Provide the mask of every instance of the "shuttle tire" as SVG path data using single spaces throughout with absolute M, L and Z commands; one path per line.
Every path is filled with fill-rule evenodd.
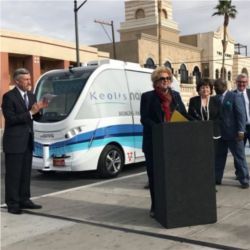
M 121 171 L 124 165 L 124 156 L 121 150 L 118 146 L 111 144 L 109 145 L 107 145 L 103 150 L 101 154 L 98 162 L 98 166 L 97 170 L 100 177 L 105 178 L 109 178 L 116 177 Z

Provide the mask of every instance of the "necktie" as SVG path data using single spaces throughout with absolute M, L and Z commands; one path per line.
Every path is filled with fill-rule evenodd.
M 29 106 L 29 102 L 28 97 L 26 92 L 24 95 L 24 99 L 27 110 Z

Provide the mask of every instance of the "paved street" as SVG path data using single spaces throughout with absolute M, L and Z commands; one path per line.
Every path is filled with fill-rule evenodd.
M 38 196 L 55 192 L 80 186 L 88 185 L 89 184 L 99 182 L 103 180 L 98 177 L 95 171 L 75 172 L 66 172 L 50 173 L 44 174 L 40 173 L 36 170 L 33 170 L 31 178 L 31 191 L 33 198 Z M 131 174 L 140 172 L 145 171 L 144 164 L 140 163 L 141 164 L 134 164 L 129 166 L 125 166 L 120 176 L 125 176 Z M 5 167 L 4 163 L 4 159 L 2 157 L 1 168 L 1 204 L 5 203 L 4 202 L 4 190 L 5 192 L 4 183 Z
M 216 223 L 212 224 L 192 226 L 172 229 L 166 229 L 153 219 L 149 217 L 149 192 L 142 188 L 148 178 L 144 172 L 104 181 L 66 190 L 35 198 L 35 202 L 44 205 L 41 210 L 30 210 L 21 215 L 14 215 L 7 213 L 5 208 L 1 208 L 1 218 L 2 250 L 19 250 L 34 249 L 38 250 L 59 249 L 65 249 L 77 250 L 81 249 L 100 250 L 130 249 L 134 250 L 193 249 L 250 249 L 250 189 L 243 190 L 235 179 L 232 156 L 229 156 L 222 185 L 217 187 L 217 211 L 218 219 Z M 246 160 L 250 163 L 250 154 Z

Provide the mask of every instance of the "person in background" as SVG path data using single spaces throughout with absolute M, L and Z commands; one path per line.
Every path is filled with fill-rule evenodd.
M 143 141 L 142 148 L 145 155 L 147 172 L 149 183 L 149 187 L 151 199 L 151 203 L 150 216 L 154 218 L 154 166 L 153 155 L 152 134 L 152 130 L 153 126 L 160 123 L 169 122 L 172 114 L 174 110 L 177 110 L 184 115 L 188 115 L 179 93 L 171 89 L 172 73 L 170 69 L 165 67 L 159 67 L 152 72 L 151 78 L 153 85 L 154 90 L 143 93 L 141 97 L 140 110 L 141 118 L 141 122 L 143 126 Z
M 242 73 L 243 74 L 239 74 L 236 79 L 236 85 L 237 89 L 234 91 L 236 92 L 242 95 L 243 95 L 244 105 L 245 103 L 246 115 L 246 130 L 244 138 L 244 143 L 245 145 L 248 139 L 249 145 L 250 143 L 250 89 L 248 89 L 249 81 L 248 77 L 247 75 Z
M 243 100 L 241 95 L 227 90 L 227 82 L 222 79 L 217 79 L 214 84 L 215 92 L 216 90 L 217 97 L 220 103 L 220 123 L 221 137 L 218 141 L 218 149 L 216 150 L 215 161 L 215 181 L 217 185 L 221 185 L 222 180 L 228 152 L 228 147 L 233 155 L 236 171 L 238 175 L 238 179 L 243 189 L 249 188 L 249 173 L 247 164 L 246 160 L 244 144 L 244 135 L 246 124 L 246 114 Z
M 21 214 L 23 209 L 38 209 L 42 207 L 34 203 L 30 200 L 30 181 L 32 161 L 33 140 L 34 136 L 33 131 L 33 120 L 37 119 L 41 116 L 39 112 L 49 104 L 46 101 L 36 102 L 36 98 L 34 94 L 29 91 L 31 84 L 31 79 L 29 71 L 24 68 L 19 68 L 14 73 L 13 77 L 15 84 L 15 88 L 14 88 L 3 95 L 2 105 L 2 109 L 5 120 L 5 126 L 3 136 L 3 150 L 5 154 L 5 164 L 6 168 L 5 181 L 5 199 L 9 213 L 16 214 Z
M 195 120 L 205 121 L 209 121 L 209 120 L 213 121 L 213 133 L 214 139 L 218 139 L 220 138 L 219 117 L 220 114 L 219 103 L 216 97 L 215 96 L 211 96 L 213 93 L 213 86 L 212 82 L 208 79 L 201 79 L 198 83 L 196 87 L 196 88 L 198 95 L 191 98 L 190 98 L 188 110 L 188 114 Z

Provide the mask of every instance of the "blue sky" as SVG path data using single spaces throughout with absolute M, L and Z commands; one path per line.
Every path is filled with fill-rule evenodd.
M 40 35 L 67 41 L 75 42 L 74 15 L 73 9 L 74 5 L 74 0 L 5 0 L 0 0 L 0 28 L 7 29 L 19 32 L 24 32 L 29 34 Z M 88 45 L 100 43 L 106 43 L 110 42 L 101 25 L 94 22 L 95 19 L 108 22 L 113 20 L 115 30 L 119 30 L 120 22 L 124 22 L 124 0 L 88 0 L 84 6 L 78 12 L 79 38 L 79 43 Z M 194 0 L 190 1 L 178 0 L 173 0 L 173 18 L 178 24 L 182 35 L 212 31 L 216 31 L 223 22 L 223 17 L 211 17 L 218 0 Z M 250 20 L 249 16 L 250 0 L 233 0 L 233 3 L 236 7 L 238 11 L 237 18 L 230 21 L 229 28 L 231 36 L 235 39 L 237 43 L 248 45 L 248 55 L 250 55 L 250 34 L 249 30 Z M 111 30 L 109 26 L 105 27 L 111 38 Z M 116 41 L 119 41 L 119 35 L 116 31 Z M 78 5 L 84 1 L 78 0 Z

